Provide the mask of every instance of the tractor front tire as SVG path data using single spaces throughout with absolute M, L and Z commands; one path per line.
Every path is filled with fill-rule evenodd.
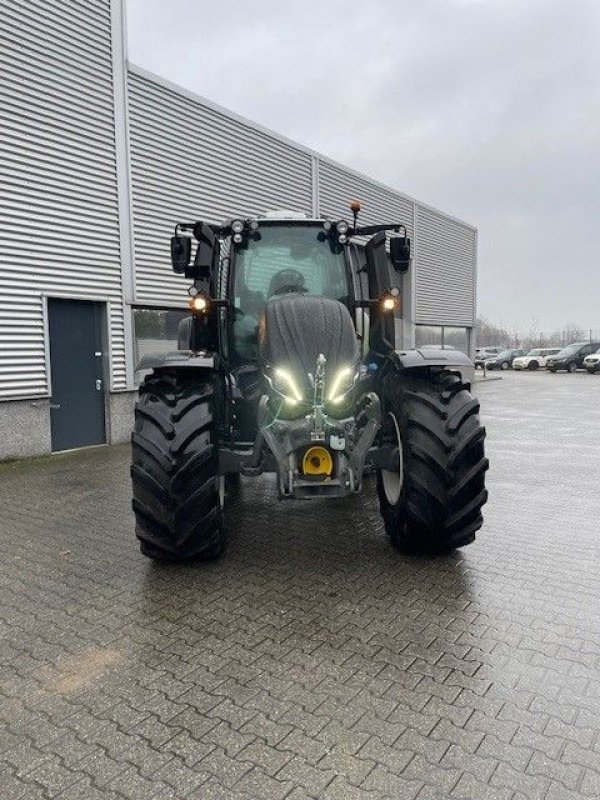
M 441 555 L 472 542 L 483 521 L 481 510 L 487 499 L 484 476 L 489 464 L 484 454 L 485 430 L 479 422 L 479 404 L 470 393 L 470 387 L 455 372 L 430 370 L 426 372 L 389 373 L 383 380 L 383 401 L 388 413 L 384 425 L 390 440 L 398 443 L 400 458 L 398 474 L 379 470 L 377 481 L 381 512 L 386 530 L 396 548 L 404 553 L 415 554 Z
M 212 381 L 193 373 L 173 370 L 159 370 L 147 377 L 141 387 L 135 409 L 135 428 L 132 437 L 132 460 L 133 508 L 136 520 L 136 531 L 142 554 L 157 561 L 172 562 L 215 559 L 220 555 L 224 546 L 224 520 L 219 490 L 220 482 L 214 430 L 214 386 Z

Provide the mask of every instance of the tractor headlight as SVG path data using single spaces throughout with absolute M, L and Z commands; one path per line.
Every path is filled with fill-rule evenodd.
M 203 293 L 199 292 L 191 297 L 189 301 L 189 306 L 192 311 L 198 313 L 203 313 L 207 312 L 209 308 L 210 302 L 209 298 Z
M 334 376 L 332 381 L 328 389 L 327 396 L 328 402 L 336 405 L 342 402 L 347 394 L 354 386 L 357 374 L 354 366 L 350 365 L 346 365 L 338 369 Z
M 231 229 L 234 234 L 241 234 L 244 230 L 244 226 L 245 228 L 244 222 L 241 220 L 236 220 L 231 223 Z
M 343 235 L 347 234 L 349 229 L 349 226 L 347 221 L 345 220 L 341 220 L 337 222 L 336 227 L 338 234 Z
M 294 377 L 289 370 L 282 368 L 276 368 L 274 371 L 274 379 L 272 382 L 273 388 L 281 395 L 288 404 L 294 406 L 303 401 L 302 394 Z

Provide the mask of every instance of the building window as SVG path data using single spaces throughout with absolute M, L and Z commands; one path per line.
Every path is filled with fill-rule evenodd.
M 450 326 L 435 326 L 415 325 L 415 347 L 418 349 L 423 347 L 427 349 L 436 348 L 452 348 L 468 354 L 469 350 L 469 333 L 467 328 Z
M 187 311 L 149 308 L 135 308 L 133 312 L 134 324 L 134 348 L 135 382 L 137 387 L 152 368 L 152 356 L 178 350 L 178 333 L 180 320 L 189 315 Z
M 468 329 L 463 327 L 453 327 L 445 326 L 443 330 L 444 336 L 444 344 L 452 347 L 466 354 L 469 354 L 469 342 Z
M 424 347 L 441 347 L 443 344 L 443 330 L 441 326 L 433 326 L 415 325 L 415 347 L 418 349 Z

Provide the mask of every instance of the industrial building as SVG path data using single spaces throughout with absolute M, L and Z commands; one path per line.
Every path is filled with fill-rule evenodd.
M 477 229 L 128 63 L 123 0 L 0 0 L 0 32 L 4 64 L 0 75 L 0 172 L 0 460 L 129 439 L 138 359 L 150 347 L 174 348 L 178 319 L 186 309 L 186 282 L 171 272 L 168 245 L 175 221 L 197 219 L 218 222 L 227 216 L 260 214 L 269 209 L 291 209 L 315 216 L 348 217 L 348 202 L 356 197 L 363 202 L 363 223 L 387 220 L 405 223 L 414 246 L 410 274 L 402 280 L 403 314 L 399 347 L 449 340 L 471 351 L 476 299 Z

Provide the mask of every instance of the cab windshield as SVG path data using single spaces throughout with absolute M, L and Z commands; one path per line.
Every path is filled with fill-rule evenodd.
M 250 237 L 247 243 L 237 248 L 235 253 L 233 291 L 235 314 L 233 329 L 235 354 L 243 360 L 253 360 L 257 357 L 258 335 L 258 326 L 267 301 L 272 297 L 281 294 L 295 292 L 325 296 L 346 303 L 348 299 L 348 288 L 343 247 L 327 236 L 321 225 L 283 224 L 262 223 L 254 238 Z

